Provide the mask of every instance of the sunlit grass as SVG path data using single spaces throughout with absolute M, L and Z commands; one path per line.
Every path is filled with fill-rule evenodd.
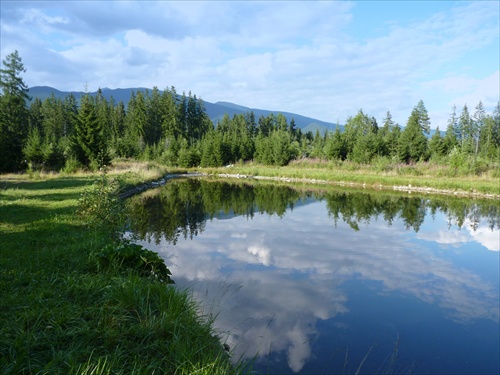
M 371 165 L 364 165 L 351 162 L 315 160 L 306 159 L 299 161 L 293 161 L 288 166 L 280 167 L 261 165 L 252 162 L 248 163 L 236 164 L 230 167 L 212 168 L 205 168 L 204 171 L 210 174 L 236 174 L 250 176 L 259 176 L 275 178 L 307 180 L 312 183 L 330 183 L 348 186 L 360 186 L 368 188 L 385 189 L 393 189 L 399 187 L 412 188 L 429 188 L 428 192 L 432 193 L 431 189 L 438 190 L 434 193 L 463 194 L 490 194 L 500 198 L 500 180 L 492 169 L 478 176 L 474 175 L 468 176 L 453 176 L 448 167 L 427 163 L 421 163 L 409 165 L 395 163 L 383 166 Z
M 211 317 L 201 315 L 200 310 L 186 292 L 138 275 L 132 271 L 128 274 L 111 269 L 102 271 L 92 256 L 111 240 L 103 233 L 90 231 L 75 215 L 81 193 L 91 185 L 95 177 L 91 172 L 60 176 L 41 173 L 37 176 L 28 175 L 0 175 L 0 374 L 34 373 L 107 374 L 198 373 L 204 374 L 241 372 L 231 365 L 228 353 L 224 350 L 213 329 Z M 134 184 L 147 177 L 153 179 L 161 177 L 165 171 L 162 167 L 152 167 L 149 171 L 140 163 L 132 167 L 131 177 L 121 175 L 119 169 L 108 172 L 124 184 Z

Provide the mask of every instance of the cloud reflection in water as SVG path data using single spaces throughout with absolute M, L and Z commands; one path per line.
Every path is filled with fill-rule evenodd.
M 450 319 L 456 322 L 466 322 L 477 319 L 499 320 L 498 287 L 466 269 L 457 267 L 449 259 L 441 258 L 418 239 L 431 240 L 441 244 L 459 244 L 476 239 L 473 235 L 464 236 L 464 231 L 446 230 L 446 220 L 434 223 L 435 232 L 423 232 L 416 235 L 398 218 L 389 226 L 382 218 L 359 224 L 360 231 L 354 231 L 347 223 L 339 222 L 334 226 L 324 202 L 317 202 L 298 207 L 281 217 L 257 214 L 251 220 L 241 216 L 225 220 L 215 219 L 207 223 L 204 231 L 192 240 L 179 240 L 175 246 L 166 241 L 160 241 L 157 247 L 148 246 L 166 258 L 178 286 L 192 289 L 197 300 L 204 301 L 207 311 L 217 314 L 216 326 L 227 335 L 227 341 L 234 350 L 234 356 L 252 357 L 257 351 L 262 355 L 272 352 L 287 352 L 288 366 L 295 372 L 300 371 L 312 354 L 311 341 L 317 336 L 316 324 L 318 320 L 327 320 L 349 312 L 349 296 L 343 284 L 352 279 L 379 281 L 383 287 L 379 293 L 397 292 L 440 307 Z M 490 230 L 480 227 L 475 233 Z M 498 230 L 494 230 L 492 236 L 498 236 Z M 489 241 L 479 241 L 487 246 Z

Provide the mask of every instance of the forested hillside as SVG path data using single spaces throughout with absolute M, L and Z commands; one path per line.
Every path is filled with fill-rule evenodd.
M 282 166 L 297 158 L 313 158 L 347 160 L 366 164 L 383 159 L 393 162 L 408 163 L 431 160 L 448 165 L 456 170 L 465 166 L 468 172 L 479 174 L 486 169 L 498 166 L 500 150 L 500 102 L 492 113 L 486 113 L 480 101 L 472 113 L 466 104 L 458 114 L 454 107 L 444 134 L 437 131 L 429 138 L 430 119 L 422 100 L 416 104 L 403 127 L 393 122 L 389 111 L 381 124 L 361 110 L 346 120 L 344 129 L 323 134 L 319 132 L 304 132 L 282 114 L 257 115 L 251 111 L 232 116 L 224 115 L 215 126 L 207 114 L 203 101 L 191 93 L 179 95 L 173 87 L 161 91 L 156 87 L 151 90 L 132 92 L 127 102 L 106 98 L 100 89 L 95 96 L 84 94 L 78 101 L 73 93 L 62 98 L 51 95 L 44 99 L 36 98 L 30 101 L 29 90 L 21 76 L 25 69 L 17 51 L 6 57 L 1 71 L 0 122 L 0 172 L 12 172 L 32 168 L 72 171 L 81 168 L 97 169 L 117 157 L 155 160 L 169 165 L 185 167 L 200 166 L 220 166 L 241 161 L 253 160 L 259 163 Z
M 293 113 L 278 111 L 274 111 L 247 107 L 228 102 L 220 102 L 212 103 L 205 101 L 203 102 L 207 114 L 214 124 L 217 124 L 227 113 L 231 118 L 235 115 L 244 114 L 248 112 L 253 112 L 256 118 L 262 116 L 266 117 L 273 113 L 282 113 L 290 123 L 293 118 L 298 128 L 305 132 L 318 130 L 322 133 L 335 130 L 337 124 L 327 122 Z M 104 88 L 98 91 L 86 93 L 79 91 L 64 92 L 48 86 L 36 86 L 30 88 L 30 92 L 31 101 L 38 98 L 42 101 L 52 96 L 56 99 L 63 99 L 69 95 L 73 95 L 79 104 L 81 98 L 87 94 L 91 96 L 96 96 L 101 95 L 109 101 L 112 99 L 116 102 L 124 102 L 126 106 L 132 94 L 141 91 L 147 96 L 152 90 L 147 88 L 137 87 L 139 88 L 114 89 Z M 181 94 L 177 94 L 176 100 L 181 100 Z M 170 90 L 176 92 L 175 88 L 171 87 Z M 160 95 L 163 94 L 163 90 L 159 90 Z M 339 125 L 342 130 L 343 125 Z

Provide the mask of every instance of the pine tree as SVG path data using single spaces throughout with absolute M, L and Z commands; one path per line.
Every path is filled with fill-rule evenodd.
M 346 149 L 348 158 L 353 158 L 353 151 L 359 137 L 365 136 L 369 132 L 373 131 L 373 122 L 371 118 L 365 114 L 361 108 L 356 115 L 356 116 L 348 118 L 345 125 L 345 135 Z
M 163 90 L 162 99 L 162 137 L 169 138 L 179 138 L 182 134 L 182 130 L 179 119 L 178 114 L 177 99 L 177 95 L 174 85 L 170 89 Z
M 146 123 L 145 134 L 145 138 L 146 144 L 150 145 L 157 144 L 162 137 L 162 124 L 164 116 L 164 108 L 162 105 L 162 98 L 160 94 L 159 89 L 155 86 L 152 90 L 151 94 L 146 98 L 146 104 L 148 120 Z
M 443 140 L 446 154 L 449 154 L 453 149 L 459 145 L 458 138 L 460 136 L 460 132 L 458 128 L 458 121 L 456 115 L 456 106 L 453 106 L 453 111 L 449 120 L 448 121 L 447 130 L 446 128 L 445 136 Z
M 39 132 L 42 131 L 43 117 L 43 110 L 42 108 L 43 104 L 40 98 L 34 98 L 34 99 L 31 103 L 29 109 L 29 130 L 36 128 L 37 128 Z
M 256 124 L 255 115 L 253 111 L 250 111 L 245 114 L 245 120 L 248 134 L 253 138 L 256 134 L 256 130 L 257 126 Z
M 63 137 L 69 137 L 74 133 L 75 125 L 78 120 L 78 107 L 76 99 L 73 94 L 69 94 L 65 99 L 63 104 L 64 110 L 63 109 L 64 116 L 63 133 Z
M 112 99 L 110 104 L 111 116 L 111 143 L 116 149 L 118 146 L 118 140 L 124 136 L 126 116 L 125 104 L 121 100 L 118 104 L 114 105 L 114 101 Z
M 61 138 L 63 134 L 64 115 L 63 108 L 62 100 L 55 97 L 54 93 L 49 97 L 45 100 L 42 105 L 43 117 L 43 132 L 42 132 L 44 139 L 47 143 L 56 143 Z
M 346 150 L 343 133 L 342 134 L 337 126 L 333 134 L 327 138 L 324 150 L 325 157 L 330 160 L 336 159 L 345 160 L 346 156 Z
M 429 118 L 427 110 L 422 100 L 420 100 L 415 108 L 419 115 L 418 118 L 418 123 L 423 133 L 428 134 L 429 134 L 430 130 L 430 118 Z
M 446 145 L 444 140 L 440 133 L 439 126 L 438 126 L 435 132 L 429 141 L 429 151 L 431 158 L 435 158 L 438 159 L 443 156 L 446 155 Z
M 480 130 L 480 153 L 484 156 L 491 160 L 500 160 L 500 101 L 498 101 L 494 111 L 492 115 L 486 116 L 483 121 L 483 125 Z
M 23 148 L 28 132 L 29 114 L 26 101 L 30 99 L 27 87 L 20 75 L 26 71 L 17 50 L 7 56 L 2 62 L 4 68 L 0 70 L 0 87 L 2 91 L 0 97 L 0 171 L 5 172 L 18 171 L 21 167 L 23 159 Z
M 472 153 L 474 149 L 474 143 L 473 136 L 474 132 L 473 127 L 473 123 L 471 118 L 466 103 L 462 110 L 462 112 L 458 121 L 458 126 L 460 130 L 460 144 L 462 151 L 468 153 Z
M 93 169 L 101 168 L 109 162 L 109 157 L 102 124 L 98 119 L 96 108 L 95 99 L 87 94 L 81 100 L 81 105 L 79 111 L 78 121 L 75 128 L 74 142 L 77 147 L 77 155 L 84 166 L 89 166 Z
M 43 157 L 43 145 L 42 138 L 40 134 L 40 129 L 37 127 L 30 128 L 26 144 L 23 149 L 23 153 L 27 161 L 31 163 L 31 167 L 35 167 L 43 162 L 44 158 Z
M 485 116 L 485 112 L 484 107 L 481 101 L 480 100 L 478 104 L 476 107 L 475 112 L 473 118 L 472 133 L 472 137 L 474 141 L 475 145 L 475 154 L 477 155 L 479 151 L 479 140 L 480 132 L 482 128 L 484 125 Z
M 398 149 L 398 153 L 400 160 L 408 163 L 413 162 L 417 162 L 426 157 L 427 149 L 427 139 L 424 133 L 426 126 L 429 122 L 429 119 L 426 111 L 422 111 L 422 106 L 417 105 L 412 111 L 405 128 L 402 132 L 399 140 Z

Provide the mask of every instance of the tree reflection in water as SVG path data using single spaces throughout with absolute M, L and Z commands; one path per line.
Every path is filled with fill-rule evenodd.
M 282 185 L 255 183 L 236 184 L 205 179 L 173 180 L 163 187 L 130 199 L 129 214 L 131 221 L 131 230 L 142 239 L 159 241 L 163 238 L 175 244 L 180 236 L 191 238 L 204 231 L 206 222 L 221 214 L 252 217 L 255 213 L 283 216 L 288 208 L 292 210 L 295 205 L 304 203 L 310 198 L 326 201 L 329 214 L 335 225 L 340 219 L 355 230 L 359 230 L 359 223 L 381 218 L 390 225 L 397 218 L 401 218 L 407 228 L 418 232 L 428 209 L 432 215 L 441 212 L 447 215 L 449 226 L 453 223 L 461 228 L 467 221 L 475 231 L 480 220 L 486 221 L 491 230 L 500 228 L 500 203 L 496 201 L 481 201 L 451 197 L 434 197 L 430 199 L 420 196 L 404 196 L 394 193 L 347 191 L 333 188 L 320 191 L 316 190 L 298 190 Z

